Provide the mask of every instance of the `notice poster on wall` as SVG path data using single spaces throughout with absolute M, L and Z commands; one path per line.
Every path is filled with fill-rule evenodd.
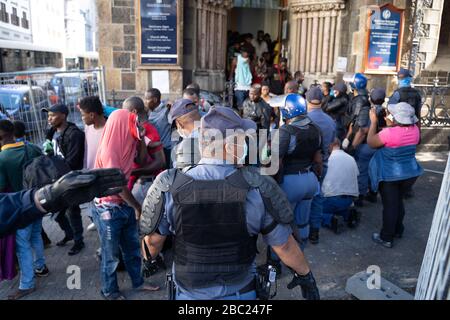
M 168 65 L 173 65 L 178 63 L 177 33 L 177 0 L 140 0 L 140 30 L 141 34 L 140 51 L 141 65 L 155 64 Z
M 403 31 L 404 15 L 404 11 L 390 4 L 379 7 L 377 6 L 371 6 L 368 13 L 367 40 L 365 60 L 365 73 L 374 74 L 394 74 L 398 71 L 400 64 L 400 57 Z

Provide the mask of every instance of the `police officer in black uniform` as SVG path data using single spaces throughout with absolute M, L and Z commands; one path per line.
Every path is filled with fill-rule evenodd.
M 398 89 L 394 91 L 392 95 L 389 99 L 389 104 L 397 104 L 401 102 L 405 102 L 412 106 L 415 110 L 416 117 L 420 120 L 421 113 L 422 103 L 422 98 L 418 90 L 411 87 L 412 80 L 412 76 L 409 70 L 401 68 L 397 74 L 398 78 Z M 417 123 L 420 127 L 420 121 Z
M 351 115 L 351 124 L 345 140 L 344 140 L 342 145 L 343 149 L 354 156 L 360 173 L 358 177 L 359 196 L 355 203 L 358 206 L 363 206 L 363 200 L 368 200 L 372 202 L 376 201 L 376 196 L 369 193 L 369 178 L 368 171 L 369 163 L 375 151 L 375 149 L 370 148 L 367 143 L 367 136 L 370 125 L 370 121 L 369 114 L 371 106 L 369 99 L 369 94 L 367 90 L 367 79 L 362 73 L 357 73 L 350 84 L 354 95 L 351 100 L 349 106 L 349 112 Z

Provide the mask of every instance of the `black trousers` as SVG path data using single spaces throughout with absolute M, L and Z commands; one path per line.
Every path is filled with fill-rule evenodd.
M 418 177 L 408 179 L 399 181 L 387 182 L 381 182 L 379 188 L 380 193 L 383 205 L 383 225 L 380 234 L 381 239 L 385 241 L 393 241 L 394 235 L 403 233 L 404 229 L 403 221 L 405 214 L 405 210 L 403 202 L 403 196 L 412 186 Z
M 73 238 L 75 242 L 83 242 L 83 227 L 82 220 L 81 211 L 79 206 L 73 206 L 59 213 L 55 220 L 59 225 L 64 232 L 66 237 Z

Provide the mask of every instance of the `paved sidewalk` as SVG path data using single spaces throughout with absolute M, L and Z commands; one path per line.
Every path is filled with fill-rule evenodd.
M 414 188 L 415 198 L 406 201 L 405 233 L 403 238 L 395 242 L 393 249 L 387 249 L 371 242 L 371 233 L 378 231 L 381 224 L 381 200 L 376 204 L 368 204 L 359 210 L 363 213 L 361 225 L 355 230 L 346 230 L 342 235 L 336 235 L 326 229 L 321 231 L 319 245 L 308 244 L 305 252 L 316 278 L 323 299 L 353 299 L 345 291 L 346 280 L 356 273 L 365 270 L 371 265 L 378 265 L 381 269 L 381 276 L 413 294 L 417 280 L 440 187 L 447 158 L 446 153 L 420 153 L 418 157 L 424 168 L 429 170 L 417 182 Z M 37 279 L 37 291 L 25 299 L 46 300 L 50 299 L 61 300 L 72 300 L 76 299 L 91 300 L 100 299 L 99 263 L 94 253 L 98 247 L 98 236 L 96 231 L 85 231 L 86 248 L 77 256 L 71 257 L 67 255 L 71 243 L 62 248 L 54 246 L 63 236 L 57 224 L 47 216 L 44 220 L 44 227 L 53 243 L 51 247 L 45 251 L 50 274 L 47 278 Z M 159 292 L 133 292 L 126 272 L 119 272 L 119 285 L 127 297 L 134 300 L 155 299 L 167 299 L 164 284 L 165 276 L 163 271 L 152 278 L 150 283 L 162 286 Z M 286 285 L 292 277 L 286 268 L 278 284 L 278 293 L 276 299 L 301 299 L 300 289 L 288 290 Z M 81 267 L 81 290 L 68 290 L 67 281 L 71 274 L 67 274 L 67 268 L 74 265 Z M 18 288 L 18 277 L 12 281 L 0 283 L 0 299 L 6 299 L 7 295 Z M 261 263 L 265 256 L 265 247 L 261 242 L 259 248 L 261 253 L 258 259 Z M 84 220 L 85 227 L 89 225 L 89 220 L 85 215 Z

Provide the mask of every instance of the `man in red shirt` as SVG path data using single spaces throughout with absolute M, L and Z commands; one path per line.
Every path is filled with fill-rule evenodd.
M 160 140 L 160 137 L 157 130 L 149 121 L 143 100 L 139 97 L 133 96 L 124 101 L 123 108 L 137 115 L 140 128 L 135 128 L 141 132 L 137 136 L 142 136 L 142 131 L 146 131 L 139 147 L 139 161 L 135 161 L 129 182 L 128 187 L 132 192 L 135 199 L 142 205 L 149 189 L 152 184 L 155 177 L 161 172 L 166 169 L 166 160 L 163 146 Z M 144 259 L 144 271 L 148 269 L 152 264 L 164 267 L 164 265 L 161 257 L 151 257 L 146 249 L 150 244 L 150 237 L 145 237 L 142 243 L 142 255 Z M 144 275 L 149 274 L 144 272 Z
M 148 120 L 143 101 L 141 98 L 135 96 L 133 97 L 127 98 L 123 104 L 123 108 L 137 115 L 141 128 L 136 129 L 145 131 L 144 137 L 139 147 L 141 149 L 139 153 L 141 155 L 139 161 L 135 161 L 128 186 L 138 202 L 142 203 L 145 197 L 147 191 L 155 177 L 166 168 L 165 166 L 166 160 L 159 134 L 158 134 L 157 130 Z

